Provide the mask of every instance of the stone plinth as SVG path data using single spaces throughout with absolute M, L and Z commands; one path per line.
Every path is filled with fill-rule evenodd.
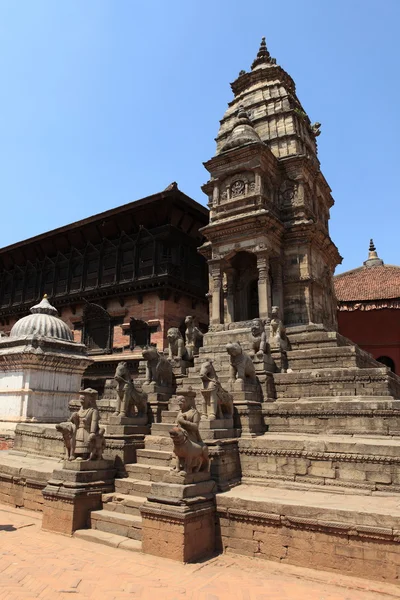
M 113 491 L 115 471 L 113 467 L 113 461 L 105 460 L 97 461 L 64 461 L 63 468 L 55 470 L 43 491 L 44 503 L 42 528 L 46 530 L 71 535 L 75 530 L 84 528 L 89 525 L 90 512 L 102 508 L 102 494 Z
M 398 582 L 399 542 L 400 514 L 398 496 L 372 496 L 304 490 L 293 490 L 271 487 L 267 489 L 253 485 L 241 485 L 228 492 L 217 496 L 218 545 L 225 553 L 257 557 L 265 560 L 314 568 L 371 579 Z
M 161 422 L 162 411 L 168 410 L 168 402 L 174 392 L 173 388 L 158 385 L 154 382 L 142 385 L 143 392 L 147 394 L 147 400 L 152 416 L 152 422 L 159 423 Z
M 105 458 L 113 459 L 115 468 L 117 469 L 118 476 L 122 477 L 126 476 L 126 472 L 125 465 L 136 462 L 137 458 L 137 450 L 144 448 L 144 440 L 145 436 L 150 434 L 150 425 L 147 424 L 147 418 L 116 416 L 114 415 L 110 417 L 106 435 L 106 448 L 104 454 Z
M 205 440 L 222 439 L 233 438 L 237 436 L 237 432 L 234 426 L 234 418 L 216 419 L 211 420 L 201 418 L 199 425 L 199 429 L 201 437 Z
M 183 477 L 172 472 L 164 476 L 164 481 L 152 483 L 151 491 L 146 502 L 140 508 L 142 519 L 142 548 L 143 552 L 184 562 L 192 562 L 213 555 L 215 548 L 215 512 L 214 499 L 216 487 L 215 482 L 210 479 L 209 473 L 197 473 Z

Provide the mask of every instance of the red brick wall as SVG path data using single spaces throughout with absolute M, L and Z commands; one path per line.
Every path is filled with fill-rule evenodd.
M 123 307 L 117 298 L 110 298 L 106 303 L 105 307 L 111 317 L 119 317 L 124 323 L 129 324 L 131 317 L 148 322 L 153 326 L 157 326 L 157 331 L 151 335 L 151 343 L 155 343 L 160 351 L 167 347 L 166 334 L 169 327 L 180 327 L 187 315 L 193 315 L 200 323 L 208 324 L 208 304 L 205 299 L 203 303 L 199 303 L 193 308 L 191 299 L 183 295 L 174 299 L 172 295 L 168 300 L 161 300 L 156 292 L 143 293 L 141 303 L 136 296 L 125 297 Z M 77 323 L 82 323 L 84 304 L 74 305 L 74 310 L 69 306 L 60 309 L 60 316 L 73 331 L 75 342 L 82 342 L 82 332 L 78 329 L 73 330 Z M 129 331 L 121 325 L 114 325 L 113 348 L 122 348 L 129 345 Z M 15 320 L 7 326 L 0 327 L 8 334 Z M 129 347 L 125 350 L 129 353 Z
M 353 341 L 363 349 L 370 353 L 376 359 L 382 356 L 387 356 L 393 360 L 395 364 L 395 372 L 400 375 L 400 311 L 395 309 L 384 309 L 380 310 L 362 311 L 358 310 L 350 312 L 344 311 L 338 311 L 338 325 L 339 333 Z

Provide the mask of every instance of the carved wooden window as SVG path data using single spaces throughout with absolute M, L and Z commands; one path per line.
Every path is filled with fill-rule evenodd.
M 67 289 L 68 277 L 68 262 L 64 261 L 59 263 L 57 267 L 57 274 L 56 279 L 55 294 L 62 294 L 66 293 Z
M 98 254 L 91 254 L 87 256 L 86 271 L 86 275 L 85 288 L 89 288 L 96 287 L 98 283 L 99 262 L 99 258 Z
M 110 316 L 107 311 L 97 304 L 88 303 L 85 307 L 83 318 L 83 340 L 91 353 L 102 353 L 109 352 L 112 344 L 112 329 Z
M 54 266 L 45 269 L 43 274 L 42 283 L 42 294 L 47 294 L 51 297 L 53 295 L 54 279 Z
M 77 258 L 72 262 L 71 269 L 71 274 L 70 291 L 76 291 L 82 288 L 83 258 Z
M 20 303 L 22 300 L 23 289 L 24 277 L 24 273 L 21 271 L 16 271 L 14 277 L 13 303 Z
M 139 250 L 139 276 L 149 276 L 153 274 L 153 270 L 154 258 L 153 259 L 154 251 L 154 244 L 152 243 L 141 247 Z
M 12 284 L 13 282 L 11 273 L 7 273 L 3 275 L 3 286 L 2 303 L 3 305 L 7 305 L 11 302 Z
M 136 347 L 142 347 L 150 344 L 150 340 L 152 329 L 145 321 L 135 319 L 131 317 L 130 326 L 130 349 L 134 349 Z
M 101 283 L 104 285 L 114 283 L 115 279 L 116 271 L 116 250 L 111 250 L 104 254 L 102 261 L 102 272 Z
M 133 248 L 123 249 L 121 253 L 120 279 L 122 281 L 132 280 L 133 276 L 134 268 L 134 257 Z
M 32 270 L 29 270 L 26 275 L 25 294 L 25 301 L 35 300 L 37 296 L 36 291 L 37 275 L 36 271 Z

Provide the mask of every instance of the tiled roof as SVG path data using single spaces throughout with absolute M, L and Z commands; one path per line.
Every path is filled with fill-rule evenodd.
M 381 265 L 377 266 L 363 266 L 338 275 L 334 277 L 334 283 L 336 295 L 339 302 L 371 301 L 376 300 L 400 298 L 400 266 L 388 265 Z

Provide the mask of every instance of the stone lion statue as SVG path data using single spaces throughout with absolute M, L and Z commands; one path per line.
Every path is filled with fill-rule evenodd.
M 200 346 L 202 345 L 203 339 L 203 334 L 198 328 L 195 324 L 194 316 L 188 315 L 185 319 L 185 327 L 186 325 L 185 336 L 186 348 L 189 360 L 192 360 L 194 356 L 198 356 Z
M 255 318 L 251 323 L 251 335 L 252 349 L 254 353 L 258 358 L 262 358 L 264 354 L 268 352 L 269 348 L 264 323 L 261 318 Z
M 179 426 L 175 426 L 169 431 L 174 447 L 173 451 L 175 456 L 175 466 L 171 469 L 181 475 L 187 475 L 199 472 L 208 472 L 210 464 L 208 452 L 208 447 L 202 442 L 195 442 L 190 439 L 188 433 Z
M 235 342 L 226 344 L 226 349 L 230 357 L 230 380 L 232 383 L 236 381 L 244 382 L 253 384 L 257 384 L 258 380 L 257 381 L 254 365 L 249 355 L 243 352 L 240 342 Z
M 171 365 L 163 355 L 159 353 L 156 347 L 152 346 L 145 346 L 142 351 L 143 357 L 147 362 L 146 369 L 146 376 L 145 385 L 154 382 L 160 386 L 173 387 L 173 373 Z
M 127 362 L 123 361 L 118 363 L 114 377 L 117 382 L 117 402 L 115 416 L 137 417 L 147 417 L 147 398 L 145 394 L 136 389 L 134 384 L 131 378 Z
M 170 327 L 167 332 L 168 348 L 168 358 L 172 360 L 175 359 L 188 360 L 187 352 L 183 338 L 178 328 L 174 327 Z
M 222 387 L 215 369 L 212 360 L 207 359 L 202 364 L 200 368 L 200 376 L 203 385 L 202 394 L 203 398 L 202 415 L 201 419 L 227 419 L 233 417 L 233 401 L 231 395 L 226 391 Z

